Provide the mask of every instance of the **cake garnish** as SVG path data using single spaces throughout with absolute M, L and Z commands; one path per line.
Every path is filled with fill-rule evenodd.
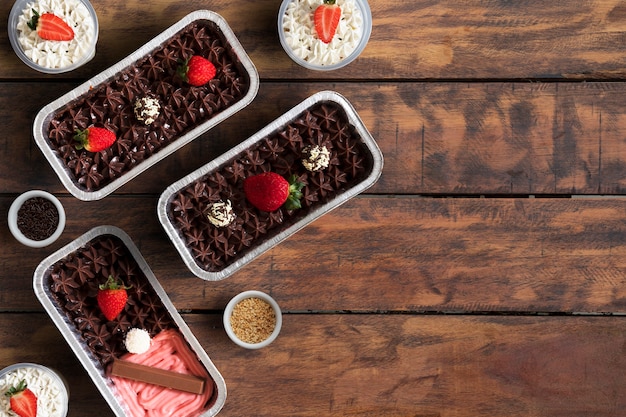
M 129 353 L 138 354 L 142 354 L 148 351 L 151 345 L 151 339 L 149 333 L 145 329 L 137 328 L 130 328 L 127 333 L 124 341 L 124 345 L 126 349 Z
M 300 198 L 302 197 L 302 189 L 304 184 L 298 181 L 297 176 L 293 175 L 287 180 L 279 174 L 272 172 L 264 172 L 245 179 L 243 184 L 245 196 L 251 204 L 261 211 L 271 212 L 279 209 L 284 203 L 286 210 L 292 210 L 301 208 Z
M 225 202 L 221 200 L 217 202 L 210 204 L 205 211 L 205 214 L 210 223 L 217 227 L 225 227 L 231 224 L 235 219 L 236 215 L 232 207 L 231 201 L 227 199 Z
M 110 275 L 105 283 L 100 285 L 97 295 L 97 303 L 105 317 L 110 321 L 114 319 L 124 310 L 128 296 L 126 289 L 131 288 L 126 286 L 119 280 Z
M 323 3 L 317 7 L 314 13 L 314 23 L 316 32 L 320 40 L 325 43 L 330 43 L 332 40 L 338 27 L 341 16 L 341 9 L 339 5 L 337 5 L 335 0 L 323 0 Z
M 53 41 L 71 41 L 74 37 L 74 30 L 61 18 L 51 13 L 44 13 L 40 15 L 36 10 L 32 9 L 33 13 L 33 17 L 27 24 L 29 28 L 37 32 L 37 34 L 41 39 Z
M 75 147 L 79 150 L 84 149 L 90 152 L 99 152 L 108 148 L 116 141 L 116 134 L 110 130 L 103 127 L 92 126 L 82 130 L 75 130 L 74 140 L 76 141 Z
M 193 86 L 202 86 L 215 77 L 216 73 L 216 68 L 210 61 L 203 57 L 198 55 L 195 55 L 183 62 L 178 69 L 178 73 L 184 81 Z
M 330 162 L 330 153 L 326 146 L 321 146 L 315 145 L 313 146 L 306 146 L 302 151 L 302 164 L 307 170 L 312 172 L 319 171 L 323 169 L 327 168 Z
M 17 386 L 11 387 L 5 394 L 9 399 L 10 409 L 21 417 L 37 417 L 37 397 L 27 386 L 26 380 L 22 379 Z
M 150 125 L 156 120 L 160 113 L 161 107 L 159 101 L 156 97 L 150 96 L 149 95 L 136 99 L 133 108 L 136 119 L 142 122 L 146 125 Z

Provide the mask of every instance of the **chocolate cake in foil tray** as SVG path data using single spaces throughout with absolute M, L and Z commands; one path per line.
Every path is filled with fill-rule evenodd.
M 332 91 L 323 91 L 313 95 L 237 146 L 168 187 L 160 197 L 157 208 L 160 221 L 188 268 L 197 276 L 206 280 L 219 280 L 225 278 L 255 258 L 319 217 L 373 185 L 381 174 L 383 162 L 382 153 L 352 106 L 344 96 Z M 299 208 L 294 209 L 286 204 L 274 210 L 260 209 L 252 203 L 243 186 L 247 179 L 268 172 L 294 181 L 299 187 Z
M 156 163 L 248 105 L 256 95 L 259 85 L 257 70 L 224 19 L 214 12 L 201 10 L 188 15 L 127 57 L 44 107 L 36 116 L 33 127 L 35 141 L 67 190 L 81 200 L 98 200 L 111 193 Z M 92 152 L 76 145 L 75 133 L 94 126 L 105 128 L 114 133 L 117 139 L 109 148 Z M 192 85 L 178 70 L 193 56 L 201 56 L 211 62 L 215 69 L 215 76 L 203 85 Z
M 158 416 L 169 417 L 208 417 L 216 415 L 223 407 L 226 397 L 226 387 L 223 378 L 174 306 L 142 256 L 127 234 L 114 226 L 100 226 L 94 228 L 43 260 L 35 270 L 33 282 L 35 294 L 115 414 L 120 417 Z M 112 280 L 118 281 L 127 297 L 118 313 L 112 315 L 102 294 L 109 290 L 108 284 Z

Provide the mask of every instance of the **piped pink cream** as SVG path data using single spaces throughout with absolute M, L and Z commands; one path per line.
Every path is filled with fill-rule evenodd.
M 110 376 L 131 417 L 193 417 L 198 416 L 208 409 L 213 392 L 213 383 L 206 383 L 203 394 L 195 394 L 125 378 Z M 127 354 L 119 358 L 128 361 L 160 369 L 196 376 L 211 381 L 207 371 L 189 347 L 181 334 L 176 329 L 169 329 L 161 332 L 154 337 L 148 351 L 142 354 Z

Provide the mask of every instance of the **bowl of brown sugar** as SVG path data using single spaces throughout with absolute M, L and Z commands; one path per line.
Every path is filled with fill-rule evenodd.
M 39 248 L 47 246 L 57 240 L 64 230 L 66 218 L 64 208 L 58 199 L 53 195 L 47 192 L 40 190 L 32 190 L 19 195 L 13 202 L 8 213 L 8 225 L 11 232 L 16 239 L 21 243 L 27 246 L 35 248 Z
M 241 293 L 232 298 L 225 309 L 223 319 L 225 331 L 231 340 L 239 346 L 249 349 L 258 349 L 266 346 L 273 342 L 280 332 L 282 324 L 282 314 L 279 306 L 275 300 L 267 294 L 260 291 L 250 290 Z

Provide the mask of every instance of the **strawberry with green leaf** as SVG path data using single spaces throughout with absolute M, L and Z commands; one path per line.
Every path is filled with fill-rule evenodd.
M 77 150 L 84 149 L 90 152 L 99 152 L 108 148 L 116 141 L 116 137 L 115 133 L 108 129 L 103 127 L 92 126 L 82 130 L 75 130 L 74 140 L 78 143 L 74 144 Z
M 33 16 L 27 24 L 29 28 L 37 32 L 38 36 L 44 40 L 59 41 L 71 41 L 74 37 L 74 31 L 62 18 L 52 13 L 47 12 L 40 15 L 36 10 L 32 9 L 33 13 Z
M 287 210 L 292 210 L 301 208 L 300 198 L 302 197 L 302 190 L 304 183 L 297 181 L 297 176 L 293 175 L 287 180 L 277 173 L 271 172 L 265 172 L 260 174 L 249 177 L 245 179 L 243 185 L 245 196 L 251 204 L 260 210 L 270 212 L 277 210 L 284 205 Z
M 320 40 L 325 43 L 330 43 L 334 36 L 340 21 L 341 15 L 341 10 L 340 6 L 336 4 L 336 0 L 323 0 L 322 4 L 318 6 L 314 12 L 314 27 Z
M 11 410 L 21 417 L 37 417 L 37 397 L 31 390 L 27 388 L 27 384 L 25 380 L 21 380 L 17 386 L 11 387 L 9 389 L 5 394 L 10 399 L 9 401 Z
M 104 285 L 102 283 L 96 296 L 98 305 L 106 318 L 110 321 L 115 319 L 124 309 L 128 298 L 127 289 L 130 289 L 131 287 L 126 286 L 119 280 L 110 275 Z
M 216 68 L 211 62 L 202 56 L 194 55 L 184 62 L 178 69 L 178 74 L 184 81 L 193 86 L 202 86 L 215 77 L 216 73 Z

